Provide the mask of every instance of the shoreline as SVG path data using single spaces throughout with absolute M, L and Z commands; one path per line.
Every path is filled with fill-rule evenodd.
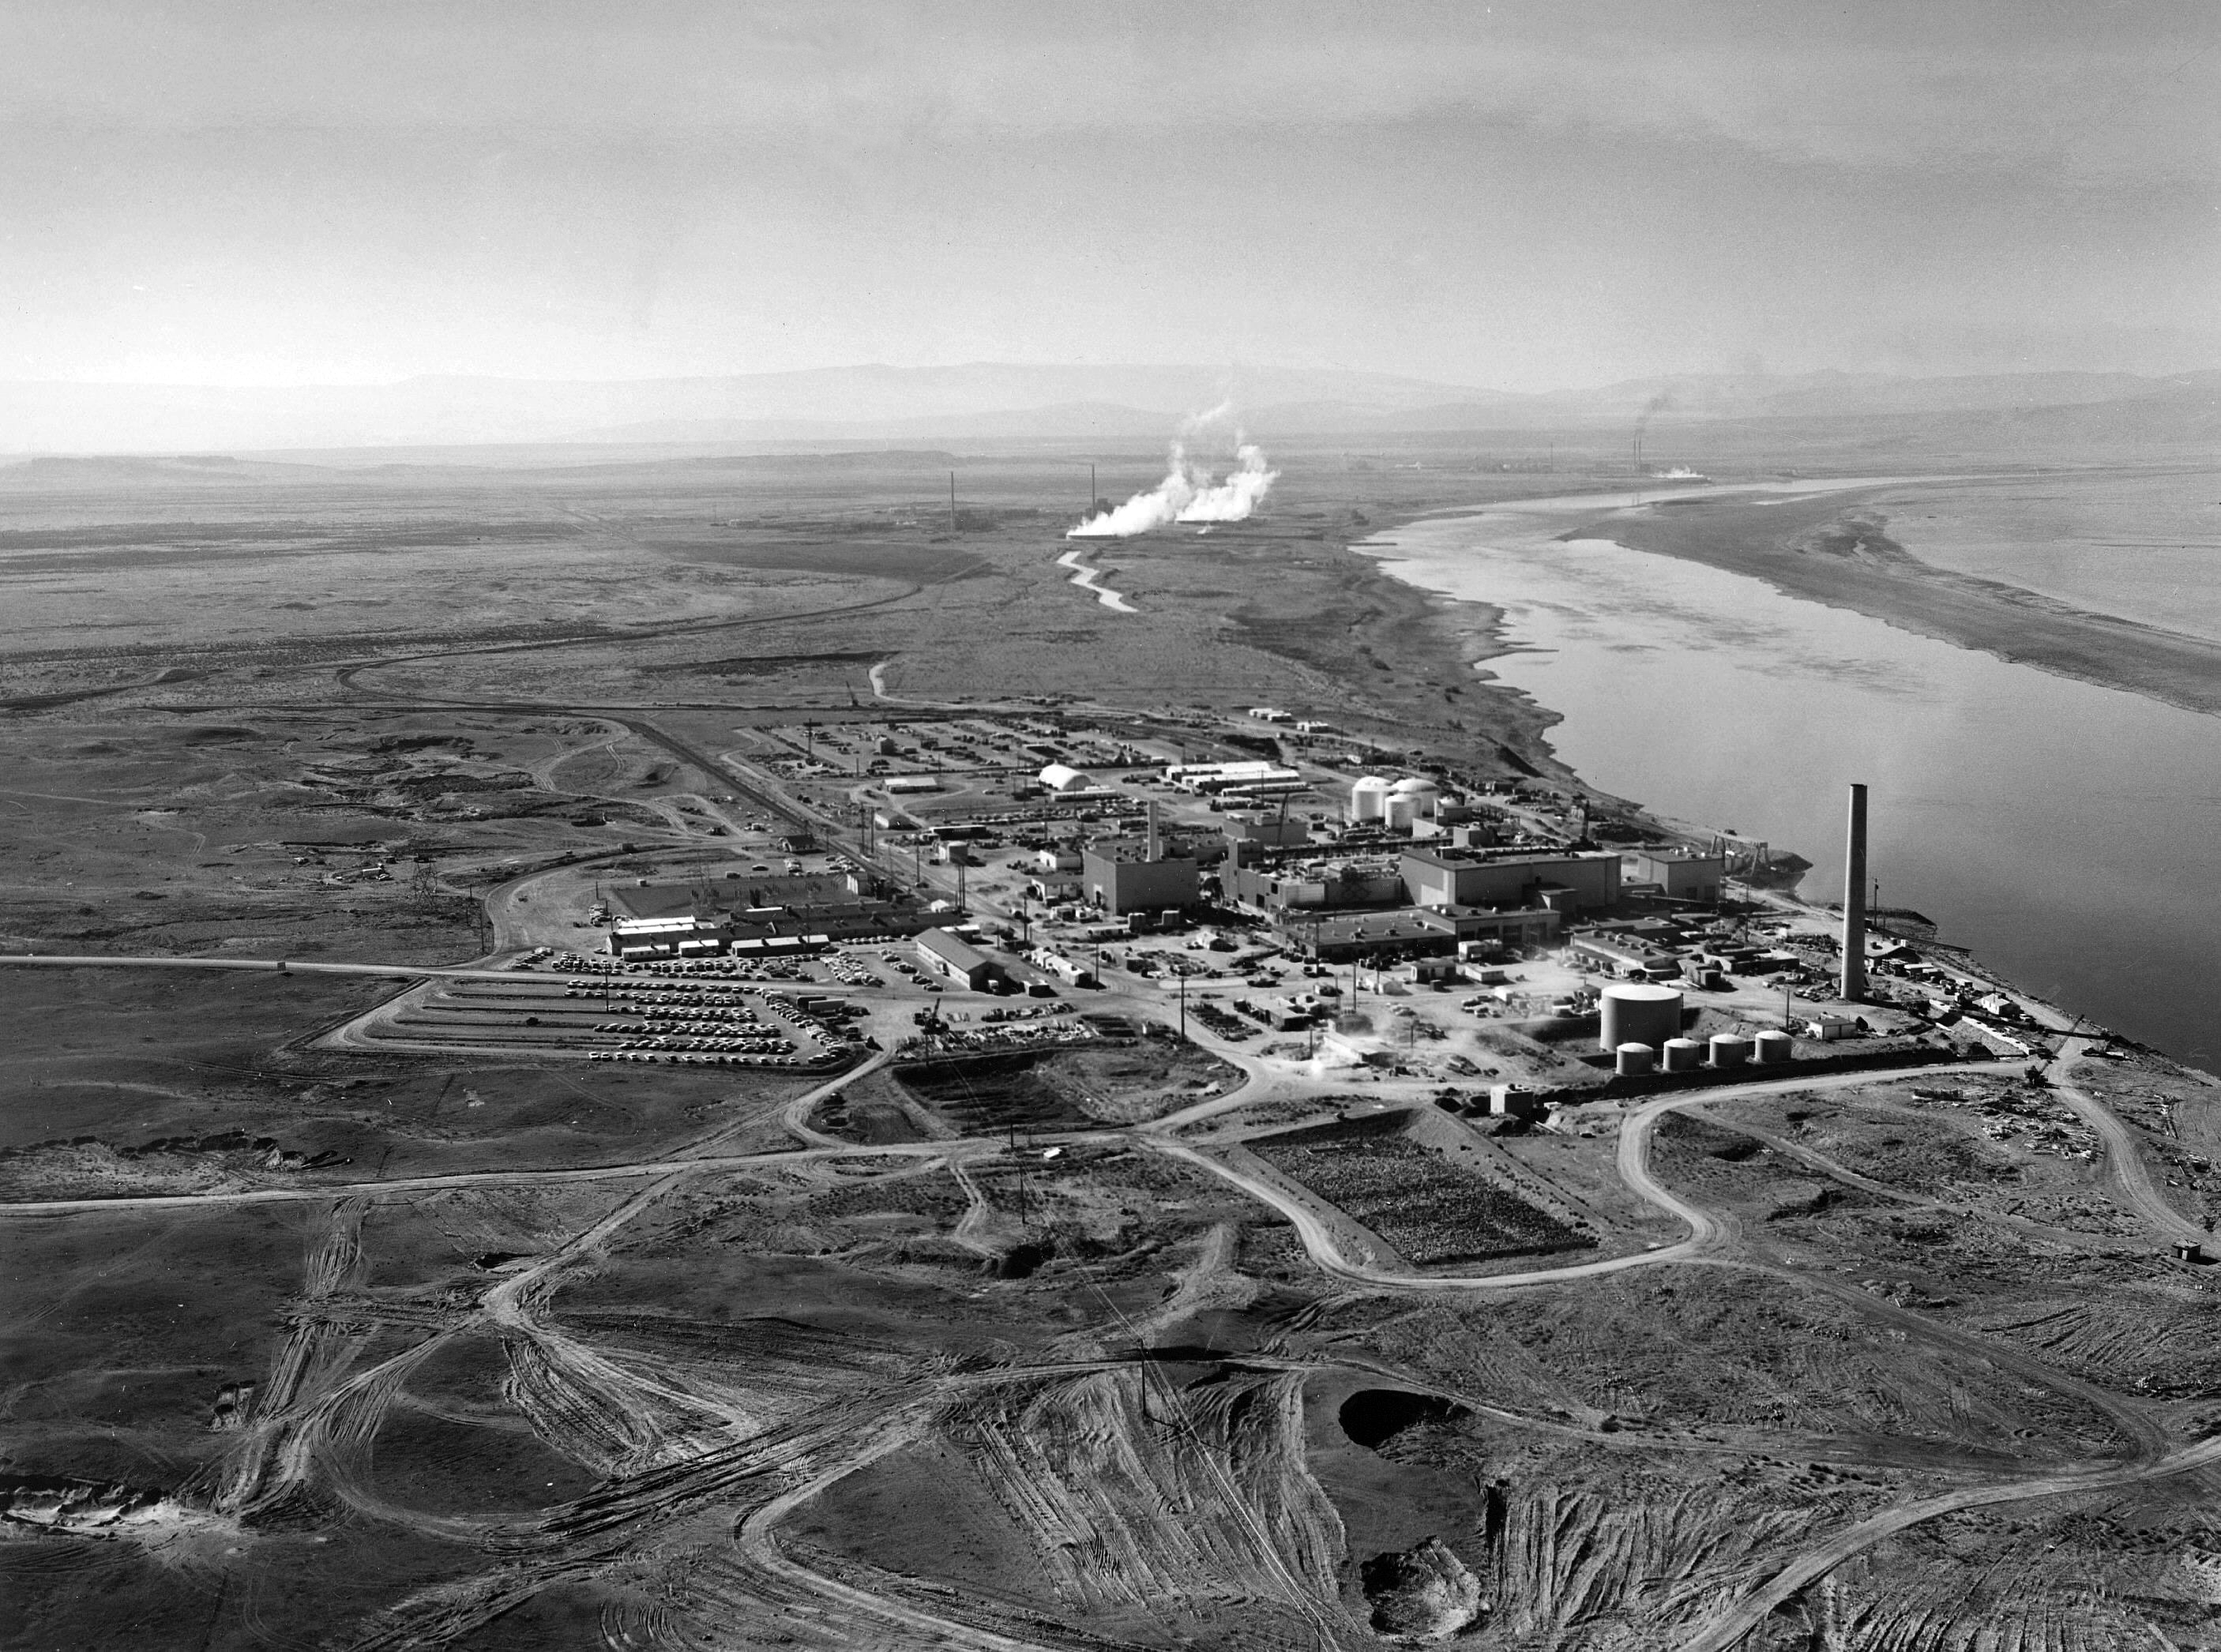
M 2009 583 L 1966 574 L 1924 562 L 1887 534 L 1888 513 L 1870 504 L 1881 487 L 1859 487 L 1769 505 L 1760 516 L 1749 507 L 1700 500 L 1599 512 L 1556 538 L 1605 538 L 1630 551 L 1669 556 L 1759 579 L 1786 596 L 1862 615 L 1914 635 L 2204 715 L 2221 716 L 2221 643 L 2080 607 Z
M 1474 672 L 1487 672 L 1491 663 L 1538 651 L 1515 641 L 1506 628 L 1506 608 L 1481 596 L 1467 598 L 1443 588 L 1457 559 L 1412 543 L 1407 534 L 1388 529 L 1349 548 L 1373 560 L 1387 576 L 1408 583 L 1458 616 Z M 1530 554 L 1556 541 L 1607 541 L 1630 557 L 1642 554 L 1642 545 L 1623 545 L 1606 530 L 1619 528 L 1611 510 L 1581 513 L 1582 528 L 1562 531 L 1565 511 L 1522 512 L 1508 502 L 1466 511 L 1430 513 L 1430 521 L 1477 521 L 1498 516 L 1505 544 L 1524 543 Z M 2062 1024 L 2103 1027 L 2105 1036 L 2204 1079 L 2208 1070 L 2141 1036 L 2120 1031 L 2107 1019 L 2063 1007 L 2055 993 L 2028 989 L 1971 946 L 1953 945 L 1970 971 L 2033 1004 L 2040 1004 Z M 1716 827 L 1653 805 L 1646 798 L 1624 800 L 1636 818 L 1670 833 L 1701 839 Z M 1493 695 L 1527 703 L 1536 712 L 1539 737 L 1565 719 L 1565 714 L 1535 698 L 1529 689 L 1496 681 L 1487 685 Z M 1934 642 L 2012 664 L 2036 665 L 1999 650 L 1968 648 L 1957 638 L 1901 626 L 1897 628 Z M 1792 885 L 1769 894 L 1811 914 L 1828 910 Z M 1755 578 L 1789 601 L 1812 600 L 1748 570 L 1728 566 L 1719 572 Z M 1822 503 L 1820 514 L 1833 519 L 1857 503 L 1837 495 Z M 1717 810 L 1736 808 L 1731 800 L 1716 798 L 1705 811 L 1723 819 Z M 1579 789 L 1596 798 L 1611 796 L 1581 778 Z M 1817 606 L 1861 612 L 1852 603 L 1815 603 Z M 1780 846 L 1800 848 L 1799 836 L 1784 835 Z M 1711 559 L 1690 556 L 1678 559 L 1717 566 Z M 2080 673 L 2054 670 L 2054 677 L 2074 679 Z M 1572 772 L 1564 757 L 1555 757 L 1555 767 Z M 2125 693 L 2120 685 L 2109 682 L 2096 685 Z M 1888 624 L 1886 616 L 1866 614 L 1864 618 Z M 2145 695 L 2154 704 L 2169 704 L 2160 697 Z

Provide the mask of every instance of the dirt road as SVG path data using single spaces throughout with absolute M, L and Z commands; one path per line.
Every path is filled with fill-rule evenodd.
M 2072 1473 L 1966 1489 L 1901 1505 L 1852 1525 L 1806 1551 L 1761 1589 L 1679 1644 L 1674 1652 L 1726 1652 L 1760 1626 L 1774 1610 L 1850 1558 L 1890 1536 L 1934 1517 L 1970 1508 L 2044 1497 L 2112 1489 L 2175 1476 L 2221 1462 L 2221 1439 L 2203 1441 L 2153 1461 L 2080 1473 Z

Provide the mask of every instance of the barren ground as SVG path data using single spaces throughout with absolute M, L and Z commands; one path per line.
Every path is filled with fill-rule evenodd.
M 779 809 L 846 827 L 854 790 L 838 773 L 776 788 L 767 732 L 991 710 L 1232 755 L 1225 713 L 1269 701 L 1484 774 L 1572 785 L 1542 742 L 1548 712 L 1473 681 L 1466 634 L 1344 545 L 1417 512 L 1533 490 L 1534 479 L 1309 457 L 1257 523 L 1093 548 L 1110 609 L 1054 566 L 1070 466 L 1033 457 L 967 462 L 960 532 L 942 519 L 942 455 L 572 472 L 336 476 L 232 490 L 7 495 L 0 535 L 0 1560 L 16 1644 L 80 1648 L 1347 1647 L 1892 1649 L 2221 1647 L 2221 1286 L 2168 1253 L 2218 1208 L 2216 1089 L 2150 1056 L 2053 1036 L 2037 1067 L 1926 1046 L 1921 1066 L 1572 1104 L 1554 1129 L 1504 1136 L 1464 1106 L 1492 1075 L 1563 1082 L 1579 1063 L 1436 996 L 1383 988 L 1384 1063 L 1338 1068 L 1229 1011 L 1251 982 L 1205 973 L 1181 1007 L 1166 963 L 1216 970 L 1223 953 L 1143 945 L 1021 1023 L 982 994 L 930 995 L 863 946 L 748 989 L 835 996 L 872 1037 L 810 1070 L 587 1061 L 602 1008 L 544 954 L 599 947 L 587 910 L 607 885 L 761 871 Z M 984 1057 L 898 1054 L 929 1013 L 965 1029 L 1064 1029 Z M 1015 882 L 982 868 L 973 904 L 1001 922 Z M 1725 1025 L 1768 991 L 1714 998 Z

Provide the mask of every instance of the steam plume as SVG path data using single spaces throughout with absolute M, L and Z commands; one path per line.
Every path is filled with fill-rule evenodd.
M 1222 480 L 1215 480 L 1208 469 L 1187 458 L 1184 445 L 1175 441 L 1169 451 L 1167 474 L 1153 490 L 1132 496 L 1123 504 L 1098 513 L 1068 532 L 1067 537 L 1125 537 L 1178 523 L 1215 523 L 1242 521 L 1251 515 L 1266 497 L 1279 472 L 1268 468 L 1261 447 L 1237 438 L 1235 468 Z M 1191 431 L 1225 416 L 1223 407 L 1187 422 Z

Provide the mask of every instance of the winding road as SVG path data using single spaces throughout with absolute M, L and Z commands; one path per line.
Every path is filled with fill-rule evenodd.
M 1840 1297 L 1916 1333 L 2076 1396 L 2111 1417 L 2133 1445 L 2127 1460 L 2019 1474 L 1899 1505 L 1846 1527 L 1798 1554 L 1762 1585 L 1677 1643 L 1677 1652 L 1728 1652 L 1785 1603 L 1853 1556 L 1911 1527 L 1957 1511 L 2165 1480 L 2221 1462 L 2221 1438 L 2172 1448 L 2155 1418 L 2141 1407 L 1975 1333 L 1937 1324 L 1833 1278 L 1737 1257 L 1732 1222 L 1665 1186 L 1651 1167 L 1650 1144 L 1661 1119 L 1728 1099 L 1853 1088 L 1875 1081 L 1873 1073 L 1795 1076 L 1720 1091 L 1681 1092 L 1629 1108 L 1620 1119 L 1615 1167 L 1627 1189 L 1686 1228 L 1679 1242 L 1588 1261 L 1496 1273 L 1411 1273 L 1349 1257 L 1315 1208 L 1284 1188 L 1179 1138 L 1179 1132 L 1285 1087 L 1261 1061 L 1218 1048 L 1245 1073 L 1241 1086 L 1147 1125 L 1056 1133 L 1061 1141 L 1129 1143 L 1209 1173 L 1284 1215 L 1322 1273 L 1367 1291 L 1486 1293 L 1556 1286 L 1640 1269 L 1698 1264 L 1748 1268 Z M 486 1294 L 480 1311 L 492 1322 L 525 1331 L 535 1292 L 561 1262 L 595 1248 L 691 1176 L 847 1160 L 910 1161 L 917 1171 L 944 1165 L 974 1194 L 964 1239 L 986 1213 L 965 1163 L 1001 1152 L 1003 1143 L 985 1138 L 864 1146 L 826 1137 L 808 1123 L 819 1102 L 886 1061 L 884 1055 L 766 1111 L 729 1121 L 640 1162 L 529 1170 L 463 1172 L 360 1183 L 185 1194 L 34 1201 L 0 1205 L 0 1219 L 360 1199 L 470 1189 L 635 1181 L 645 1183 L 585 1230 Z M 836 1606 L 920 1635 L 996 1652 L 1019 1652 L 1029 1644 L 814 1574 L 781 1553 L 775 1537 L 779 1521 L 835 1482 L 903 1444 L 909 1436 L 892 1417 L 832 1462 L 749 1511 L 735 1535 L 748 1565 Z M 2109 1177 L 2122 1200 L 2162 1240 L 2206 1236 L 2161 1197 L 2126 1128 L 2101 1103 L 2063 1082 L 2086 1042 L 2068 1038 L 2053 1067 L 2055 1088 L 2105 1144 Z M 544 983 L 550 978 L 506 970 L 257 960 L 66 955 L 0 957 L 14 967 L 208 968 L 423 979 L 429 978 Z M 776 1114 L 798 1146 L 767 1153 L 717 1154 L 718 1142 Z M 1891 1071 L 1894 1079 L 2019 1071 L 2020 1062 L 1951 1063 Z M 381 1366 L 316 1400 L 316 1417 L 335 1416 L 348 1395 L 368 1391 Z M 1858 1184 L 1868 1180 L 1823 1161 L 1817 1167 Z M 1141 1004 L 1146 996 L 1132 990 L 1113 996 Z

